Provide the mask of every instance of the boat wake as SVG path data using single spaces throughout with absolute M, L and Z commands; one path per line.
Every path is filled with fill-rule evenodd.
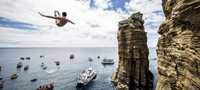
M 53 73 L 57 71 L 59 69 L 50 69 L 45 71 L 48 73 Z

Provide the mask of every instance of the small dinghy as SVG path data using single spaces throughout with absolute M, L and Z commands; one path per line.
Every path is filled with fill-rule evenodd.
M 14 79 L 18 77 L 18 74 L 13 74 L 10 78 L 10 79 Z
M 26 57 L 27 60 L 30 60 L 30 57 Z
M 29 69 L 29 65 L 26 65 L 24 68 L 24 70 L 28 70 Z
M 94 60 L 90 57 L 87 59 L 90 61 Z
M 70 59 L 73 59 L 74 57 L 74 55 L 72 53 L 70 56 Z
M 48 85 L 46 85 L 46 87 L 41 87 L 41 86 L 36 90 L 43 90 L 43 88 L 46 88 L 44 90 L 53 90 L 54 86 L 54 84 L 53 86 L 54 82 L 52 82 Z
M 59 61 L 55 61 L 56 65 L 60 65 L 60 62 Z
M 23 62 L 19 62 L 17 65 L 17 68 L 21 68 L 23 64 L 21 63 Z
M 24 57 L 20 57 L 21 60 L 24 60 Z
M 40 55 L 40 58 L 43 58 L 44 56 L 45 55 Z
M 39 79 L 34 78 L 30 81 L 33 82 L 34 82 L 38 80 Z

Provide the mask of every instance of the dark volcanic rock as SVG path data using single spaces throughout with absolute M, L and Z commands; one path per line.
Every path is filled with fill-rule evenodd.
M 158 48 L 157 52 L 158 58 L 158 81 L 156 89 L 159 90 L 200 90 L 200 0 L 162 0 L 162 4 L 164 13 L 165 13 L 166 19 L 160 26 L 158 32 L 161 36 L 159 39 L 158 44 Z
M 147 38 L 146 33 L 143 28 L 144 21 L 142 19 L 142 14 L 138 12 L 133 14 L 127 19 L 119 22 L 118 39 L 118 47 L 119 61 L 119 65 L 117 71 L 118 72 L 114 72 L 111 78 L 111 81 L 117 85 L 117 90 L 151 90 L 153 87 L 153 75 L 149 70 L 149 59 L 148 61 L 149 50 L 147 46 Z

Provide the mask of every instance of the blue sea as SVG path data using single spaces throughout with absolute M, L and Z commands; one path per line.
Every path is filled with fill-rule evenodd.
M 0 67 L 1 65 L 2 69 L 0 72 L 0 77 L 4 78 L 0 82 L 4 81 L 4 88 L 1 88 L 0 90 L 35 90 L 41 86 L 45 86 L 49 84 L 52 80 L 54 83 L 54 90 L 115 90 L 115 86 L 110 82 L 110 77 L 112 73 L 116 71 L 118 66 L 118 48 L 116 47 L 88 47 L 90 48 L 83 47 L 79 47 L 77 48 L 74 47 L 70 48 L 0 48 Z M 76 83 L 77 84 L 75 79 L 79 76 L 81 72 L 89 68 L 90 67 L 96 69 L 97 73 L 97 77 L 87 85 L 84 87 L 76 87 Z M 149 54 L 150 63 L 149 68 L 153 73 L 155 78 L 154 79 L 154 89 L 157 82 L 157 60 L 150 60 L 153 58 L 157 58 L 156 53 L 156 48 L 149 48 L 150 56 Z M 110 58 L 114 59 L 115 63 L 112 65 L 105 65 L 101 64 L 101 60 L 104 58 Z M 10 76 L 15 73 L 19 74 L 18 78 L 12 80 L 11 81 Z M 18 62 L 22 62 L 23 63 L 23 67 L 21 68 L 16 68 Z M 29 57 L 32 59 L 28 60 L 20 60 L 20 57 Z M 45 63 L 43 64 L 48 67 L 48 68 L 44 70 L 41 66 L 41 63 Z M 24 70 L 24 65 L 29 65 L 29 69 L 25 71 Z M 35 78 L 39 79 L 35 82 L 31 82 L 29 81 L 34 78 Z M 54 62 L 56 61 L 60 61 L 60 65 L 58 67 Z M 69 58 L 71 54 L 74 54 L 74 59 Z M 88 59 L 90 56 L 93 60 L 94 61 L 89 61 Z M 44 55 L 44 57 L 40 59 L 40 55 Z M 100 55 L 100 59 L 96 58 Z

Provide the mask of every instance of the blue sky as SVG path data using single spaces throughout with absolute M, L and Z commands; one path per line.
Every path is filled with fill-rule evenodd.
M 118 47 L 117 36 L 118 22 L 129 17 L 133 12 L 139 12 L 143 13 L 143 18 L 145 21 L 145 31 L 147 32 L 148 40 L 148 47 L 156 47 L 158 37 L 160 37 L 157 32 L 159 26 L 165 19 L 162 9 L 161 4 L 161 0 L 99 0 L 50 0 L 47 2 L 39 0 L 15 0 L 17 1 L 9 0 L 2 0 L 0 3 L 0 8 L 1 12 L 0 17 L 0 47 Z M 53 16 L 53 11 L 57 9 L 60 13 L 64 10 L 68 14 L 67 18 L 76 23 L 75 26 L 69 23 L 63 27 L 57 27 L 55 24 L 55 20 L 42 17 L 37 13 L 40 12 L 43 14 Z
M 33 25 L 28 23 L 18 22 L 10 20 L 6 18 L 0 17 L 0 27 L 14 28 L 18 29 L 27 30 L 38 30 L 36 28 L 32 28 Z

